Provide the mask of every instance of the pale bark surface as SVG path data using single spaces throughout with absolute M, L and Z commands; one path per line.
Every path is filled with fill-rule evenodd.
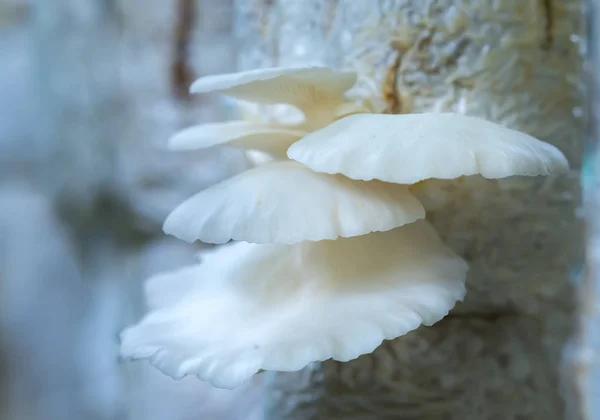
M 582 74 L 582 2 L 578 0 L 555 1 L 401 0 L 394 1 L 340 0 L 301 0 L 238 1 L 237 35 L 242 37 L 239 64 L 242 69 L 275 65 L 320 64 L 353 69 L 376 80 L 376 95 L 386 112 L 454 111 L 483 117 L 532 134 L 561 148 L 574 168 L 570 176 L 560 178 L 457 182 L 448 192 L 454 199 L 449 206 L 428 216 L 450 246 L 471 263 L 467 298 L 447 319 L 430 328 L 423 328 L 392 342 L 385 342 L 375 353 L 345 364 L 328 362 L 294 374 L 279 374 L 271 377 L 269 417 L 273 419 L 390 418 L 411 419 L 563 419 L 565 413 L 560 376 L 561 352 L 571 333 L 574 304 L 570 277 L 582 254 L 582 227 L 575 213 L 580 203 L 579 170 L 583 151 L 585 103 Z

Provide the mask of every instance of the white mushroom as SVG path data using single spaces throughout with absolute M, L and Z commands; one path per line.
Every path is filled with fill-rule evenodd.
M 288 160 L 255 168 L 223 181 L 203 191 L 184 202 L 169 215 L 164 225 L 164 231 L 188 242 L 199 241 L 221 244 L 235 239 L 255 243 L 270 243 L 291 244 L 303 241 L 317 241 L 362 235 L 376 231 L 386 231 L 424 218 L 425 211 L 421 204 L 409 191 L 407 186 L 377 182 L 354 181 L 345 177 L 317 173 L 296 162 Z
M 356 72 L 343 72 L 324 67 L 298 67 L 296 68 L 267 68 L 235 73 L 208 76 L 199 79 L 192 85 L 191 92 L 196 93 L 204 93 L 215 92 L 256 103 L 248 105 L 269 104 L 275 107 L 285 107 L 286 113 L 276 112 L 274 121 L 263 121 L 258 114 L 252 114 L 251 120 L 204 124 L 188 128 L 174 135 L 169 142 L 169 147 L 173 150 L 193 150 L 219 145 L 235 147 L 244 149 L 250 164 L 258 165 L 277 160 L 287 159 L 286 153 L 289 146 L 310 131 L 324 127 L 336 119 L 346 115 L 362 112 L 370 112 L 368 105 L 357 100 L 346 100 L 345 95 L 346 91 L 353 86 L 357 79 Z M 292 119 L 289 110 L 294 110 Z
M 344 175 L 355 180 L 379 180 L 392 183 L 411 184 L 431 178 L 448 179 L 478 174 L 486 178 L 501 178 L 516 175 L 534 176 L 565 172 L 568 168 L 568 161 L 556 147 L 525 134 L 482 119 L 456 114 L 442 114 L 432 113 L 399 115 L 359 114 L 348 116 L 304 137 L 289 148 L 288 156 L 319 172 Z
M 229 74 L 223 74 L 204 77 L 195 81 L 191 87 L 191 93 L 201 93 L 216 92 L 243 100 L 259 103 L 270 104 L 288 104 L 296 106 L 304 112 L 308 121 L 312 118 L 319 120 L 324 119 L 319 114 L 329 110 L 328 114 L 335 114 L 335 108 L 344 102 L 344 92 L 351 88 L 357 80 L 356 72 L 340 72 L 327 67 L 286 67 L 261 69 Z
M 169 139 L 169 149 L 178 151 L 202 149 L 218 145 L 222 145 L 265 152 L 275 156 L 285 158 L 286 152 L 290 145 L 297 141 L 308 133 L 302 129 L 292 126 L 273 124 L 255 123 L 243 121 L 233 121 L 220 123 L 211 123 L 194 126 L 181 131 Z
M 373 351 L 384 340 L 401 336 L 423 324 L 430 325 L 444 317 L 465 292 L 464 283 L 467 265 L 444 246 L 435 232 L 426 221 L 420 221 L 394 230 L 334 241 L 306 242 L 295 245 L 261 245 L 242 243 L 225 246 L 205 257 L 202 264 L 161 275 L 149 281 L 147 291 L 152 311 L 138 324 L 122 333 L 122 356 L 129 358 L 147 358 L 158 368 L 176 379 L 191 374 L 222 388 L 235 388 L 260 370 L 291 371 L 299 370 L 311 362 L 331 359 L 347 361 Z
M 451 178 L 472 173 L 486 176 L 545 173 L 567 166 L 559 151 L 534 139 L 484 121 L 461 116 L 425 116 L 355 115 L 370 111 L 371 104 L 345 99 L 345 93 L 356 81 L 356 74 L 312 67 L 266 69 L 202 78 L 191 87 L 195 93 L 216 92 L 263 104 L 291 104 L 303 112 L 305 119 L 299 122 L 241 121 L 200 125 L 177 133 L 169 143 L 173 150 L 188 150 L 223 145 L 242 148 L 264 164 L 206 189 L 177 207 L 165 221 L 164 231 L 189 242 L 198 241 L 221 244 L 232 240 L 241 241 L 204 255 L 202 263 L 150 279 L 146 296 L 152 311 L 139 323 L 122 334 L 122 353 L 126 357 L 147 359 L 175 379 L 192 373 L 218 387 L 233 388 L 261 370 L 297 371 L 311 362 L 331 359 L 347 361 L 374 350 L 384 339 L 393 339 L 422 325 L 431 325 L 445 316 L 465 292 L 466 263 L 445 247 L 431 226 L 423 219 L 426 211 L 407 185 L 428 178 Z M 303 163 L 288 160 L 272 162 L 287 155 Z

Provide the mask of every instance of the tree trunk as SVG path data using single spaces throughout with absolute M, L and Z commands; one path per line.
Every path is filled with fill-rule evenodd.
M 271 375 L 268 419 L 450 419 L 563 419 L 565 414 L 560 375 L 561 352 L 570 334 L 575 306 L 569 276 L 582 252 L 583 234 L 575 212 L 580 203 L 579 171 L 583 149 L 585 100 L 582 85 L 582 0 L 378 0 L 238 0 L 237 34 L 241 43 L 238 66 L 245 69 L 278 65 L 323 64 L 342 69 L 354 69 L 376 81 L 377 98 L 389 113 L 452 111 L 483 117 L 531 134 L 561 148 L 574 168 L 568 177 L 456 183 L 449 193 L 455 198 L 448 207 L 428 215 L 447 243 L 470 263 L 467 298 L 446 319 L 432 327 L 423 327 L 397 340 L 384 342 L 375 352 L 348 363 L 325 362 L 296 373 Z

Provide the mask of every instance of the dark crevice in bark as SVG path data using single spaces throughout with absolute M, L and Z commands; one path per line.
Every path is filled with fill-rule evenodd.
M 402 61 L 402 53 L 399 52 L 392 66 L 388 70 L 385 82 L 383 86 L 383 96 L 388 106 L 385 113 L 398 114 L 402 112 L 402 107 L 403 107 L 401 95 L 399 94 L 397 86 L 400 68 Z
M 553 4 L 553 0 L 542 0 L 542 7 L 545 17 L 544 32 L 542 44 L 542 49 L 548 50 L 552 47 L 553 43 L 554 21 Z
M 178 5 L 178 15 L 176 23 L 174 41 L 175 41 L 174 50 L 174 56 L 171 69 L 171 76 L 173 93 L 177 99 L 188 101 L 192 98 L 189 94 L 189 88 L 195 77 L 194 73 L 189 64 L 189 53 L 193 30 L 195 23 L 195 0 L 179 0 Z
M 466 50 L 470 43 L 470 39 L 462 39 L 458 44 L 452 54 L 446 58 L 444 65 L 446 68 L 455 67 L 458 63 L 459 59 L 463 56 Z

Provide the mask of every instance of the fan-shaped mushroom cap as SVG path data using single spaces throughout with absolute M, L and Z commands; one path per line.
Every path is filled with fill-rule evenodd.
M 155 366 L 174 378 L 192 374 L 221 388 L 235 388 L 260 370 L 292 371 L 301 369 L 310 362 L 330 359 L 347 361 L 373 351 L 385 339 L 392 339 L 407 333 L 422 324 L 430 325 L 440 320 L 464 295 L 465 263 L 445 247 L 435 232 L 425 220 L 395 230 L 333 241 L 306 242 L 295 245 L 261 245 L 242 243 L 225 246 L 203 258 L 204 263 L 154 277 L 147 285 L 148 302 L 153 310 L 139 323 L 122 333 L 122 353 L 124 357 L 149 359 Z
M 174 150 L 193 150 L 206 148 L 219 145 L 262 151 L 277 156 L 285 157 L 288 147 L 308 133 L 303 130 L 292 126 L 246 122 L 241 120 L 221 123 L 209 123 L 190 127 L 175 134 L 169 141 L 169 149 Z
M 272 243 L 291 244 L 303 241 L 317 241 L 362 235 L 375 231 L 386 231 L 425 217 L 425 211 L 421 204 L 409 191 L 407 186 L 376 182 L 354 181 L 342 176 L 317 173 L 296 162 L 283 161 L 254 168 L 212 186 L 189 199 L 174 210 L 164 223 L 164 231 L 188 242 L 199 240 L 209 243 L 225 243 L 231 240 L 241 240 L 254 243 Z
M 240 99 L 254 102 L 271 104 L 284 103 L 295 105 L 301 108 L 304 106 L 330 99 L 342 97 L 343 93 L 354 85 L 357 79 L 356 72 L 340 72 L 327 67 L 318 67 L 285 67 L 258 69 L 236 73 L 213 75 L 201 78 L 195 81 L 190 88 L 192 93 L 200 93 L 217 92 Z
M 462 176 L 479 174 L 486 178 L 501 178 L 516 175 L 546 175 L 568 171 L 568 161 L 556 147 L 525 134 L 482 119 L 458 114 L 440 114 L 432 113 L 403 115 L 361 114 L 348 116 L 302 138 L 288 149 L 288 156 L 319 172 L 344 175 L 355 180 L 377 180 L 405 184 L 413 184 L 429 178 L 451 179 Z
M 357 79 L 356 73 L 337 71 L 327 67 L 286 67 L 261 69 L 229 74 L 216 75 L 204 77 L 194 82 L 191 88 L 191 93 L 202 93 L 215 92 L 234 97 L 241 100 L 267 104 L 288 104 L 296 106 L 305 114 L 306 121 L 319 128 L 335 117 L 338 108 L 344 101 L 344 93 L 354 85 Z

